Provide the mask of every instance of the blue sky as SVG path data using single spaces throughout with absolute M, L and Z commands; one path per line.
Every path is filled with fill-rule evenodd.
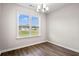
M 20 15 L 19 18 L 19 24 L 21 25 L 25 25 L 29 24 L 29 19 L 28 21 L 29 17 L 30 16 L 24 15 Z M 38 26 L 38 24 L 39 20 L 38 19 L 37 21 L 38 17 L 32 16 L 32 26 Z

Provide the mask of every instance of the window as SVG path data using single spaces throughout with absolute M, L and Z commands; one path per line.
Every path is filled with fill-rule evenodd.
M 39 24 L 39 17 L 37 16 L 33 16 L 23 15 L 19 15 L 19 17 L 17 18 L 19 18 L 17 22 L 17 26 L 18 24 L 17 29 L 17 36 L 20 38 L 30 37 L 39 36 L 40 35 Z
M 39 22 L 38 17 L 32 16 L 32 26 L 31 30 L 32 36 L 38 36 L 39 34 Z

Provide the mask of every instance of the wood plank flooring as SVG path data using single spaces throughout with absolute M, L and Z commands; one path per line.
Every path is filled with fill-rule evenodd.
M 43 43 L 31 46 L 19 49 L 7 52 L 1 54 L 1 56 L 79 56 L 79 53 L 69 50 L 59 46 L 46 42 L 44 43 Z

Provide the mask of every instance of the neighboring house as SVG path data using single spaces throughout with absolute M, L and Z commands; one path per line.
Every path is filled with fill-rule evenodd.
M 29 30 L 29 26 L 21 26 L 20 24 L 19 29 L 20 30 L 24 31 L 27 30 L 28 31 Z M 33 31 L 34 30 L 38 29 L 38 26 L 32 26 Z
M 26 28 L 22 28 L 19 30 L 26 31 L 24 30 L 28 31 L 30 29 Z
M 28 32 L 29 28 L 28 26 L 19 26 L 19 30 L 25 31 L 26 29 Z

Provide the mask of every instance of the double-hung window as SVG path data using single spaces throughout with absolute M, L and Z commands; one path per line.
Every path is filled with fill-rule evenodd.
M 31 16 L 22 14 L 18 16 L 17 23 L 17 37 L 21 38 L 32 37 L 39 36 L 40 34 L 40 25 L 39 27 L 40 23 L 39 18 L 38 16 Z

